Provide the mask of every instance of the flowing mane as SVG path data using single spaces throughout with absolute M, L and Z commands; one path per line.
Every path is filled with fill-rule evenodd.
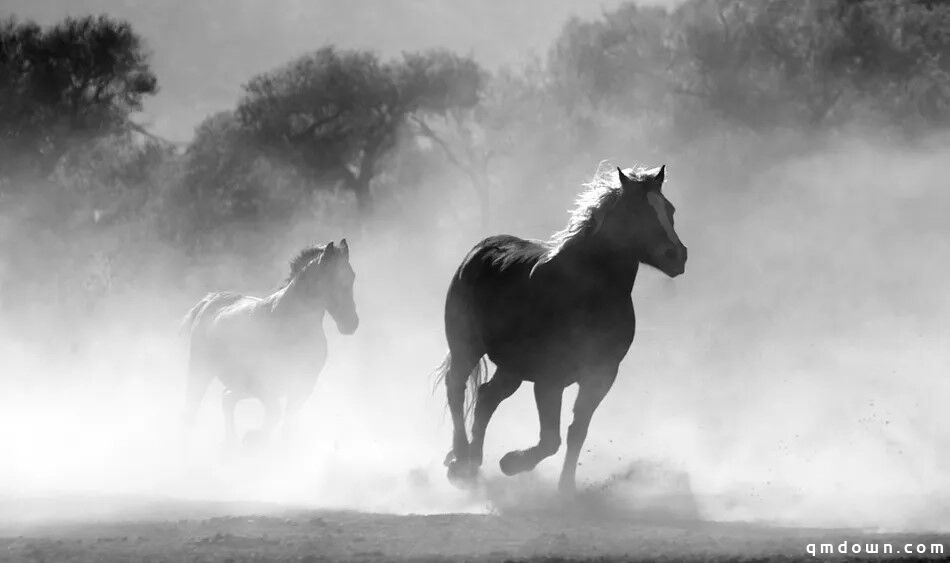
M 304 248 L 290 263 L 290 272 L 282 285 L 288 285 L 312 260 L 321 256 L 326 249 L 326 245 L 322 245 Z
M 554 258 L 561 250 L 597 232 L 609 212 L 623 196 L 619 178 L 614 165 L 605 159 L 600 162 L 592 179 L 582 185 L 584 189 L 577 197 L 566 227 L 552 235 L 546 243 L 551 247 L 540 262 L 547 262 Z M 641 181 L 648 170 L 642 167 L 636 167 L 622 170 L 631 180 Z

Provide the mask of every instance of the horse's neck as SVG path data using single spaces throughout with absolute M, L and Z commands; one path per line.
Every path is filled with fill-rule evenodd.
M 632 252 L 618 248 L 606 243 L 597 236 L 592 236 L 575 242 L 561 250 L 551 261 L 568 276 L 588 281 L 595 286 L 603 288 L 614 287 L 627 294 L 631 293 L 639 268 L 639 261 Z
M 267 298 L 269 309 L 273 317 L 277 319 L 288 320 L 313 321 L 318 326 L 322 326 L 322 321 L 326 311 L 326 305 L 320 300 L 307 297 L 296 286 L 292 280 L 291 282 Z

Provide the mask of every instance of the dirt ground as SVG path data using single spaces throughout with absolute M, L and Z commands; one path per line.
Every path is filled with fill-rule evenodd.
M 894 534 L 879 534 L 857 530 L 823 530 L 770 527 L 763 525 L 715 523 L 647 515 L 596 514 L 554 507 L 528 512 L 508 511 L 503 514 L 390 515 L 341 511 L 315 511 L 263 505 L 223 505 L 169 501 L 127 506 L 120 510 L 97 512 L 95 503 L 66 508 L 53 500 L 6 505 L 0 528 L 0 561 L 48 562 L 179 561 L 224 562 L 259 561 L 562 561 L 585 560 L 608 561 L 653 560 L 679 561 L 838 560 L 879 560 L 894 556 L 811 556 L 805 551 L 809 543 L 873 542 L 892 543 L 898 551 L 907 543 L 950 546 L 950 536 Z M 19 522 L 10 518 L 16 513 L 22 517 Z

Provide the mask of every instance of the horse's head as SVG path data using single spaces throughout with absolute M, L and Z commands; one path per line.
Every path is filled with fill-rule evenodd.
M 674 228 L 674 207 L 661 191 L 665 176 L 665 165 L 649 170 L 617 169 L 622 194 L 617 202 L 617 207 L 607 219 L 603 228 L 607 236 L 630 248 L 641 262 L 654 267 L 672 278 L 684 273 L 687 256 L 687 248 L 680 240 Z
M 341 239 L 339 246 L 330 241 L 324 248 L 322 253 L 303 271 L 304 283 L 325 302 L 326 309 L 336 322 L 339 331 L 343 334 L 354 334 L 359 324 L 354 299 L 353 289 L 355 274 L 349 262 L 349 249 L 346 239 Z

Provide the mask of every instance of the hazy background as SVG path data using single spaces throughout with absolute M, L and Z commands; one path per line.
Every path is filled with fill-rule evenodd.
M 487 68 L 520 64 L 530 55 L 542 56 L 570 16 L 592 18 L 623 3 L 618 0 L 587 2 L 579 0 L 528 0 L 515 3 L 414 0 L 394 3 L 381 0 L 358 0 L 354 2 L 287 0 L 274 4 L 252 0 L 212 0 L 208 1 L 166 0 L 157 3 L 144 0 L 81 0 L 65 2 L 54 0 L 5 0 L 4 11 L 50 24 L 68 16 L 107 13 L 131 22 L 153 52 L 153 67 L 161 77 L 161 91 L 147 102 L 144 114 L 153 131 L 175 141 L 189 141 L 195 126 L 209 114 L 232 107 L 240 93 L 240 87 L 250 76 L 270 69 L 315 48 L 330 43 L 344 47 L 375 50 L 388 56 L 434 47 L 445 47 L 463 54 L 471 54 Z M 646 5 L 675 5 L 673 0 L 654 0 Z
M 33 80 L 5 50 L 0 173 L 0 324 L 0 444 L 0 490 L 8 518 L 24 518 L 20 499 L 85 497 L 84 511 L 113 509 L 116 496 L 260 501 L 390 511 L 502 510 L 552 497 L 561 454 L 525 477 L 502 479 L 496 463 L 503 452 L 535 443 L 538 418 L 527 386 L 500 407 L 487 433 L 484 489 L 471 494 L 449 487 L 441 464 L 451 433 L 441 390 L 432 395 L 430 374 L 445 352 L 441 310 L 449 276 L 476 239 L 500 231 L 540 239 L 563 226 L 572 198 L 604 158 L 623 166 L 668 164 L 667 195 L 677 207 L 677 231 L 691 250 L 687 273 L 675 282 L 644 268 L 634 290 L 639 332 L 616 385 L 594 417 L 578 480 L 598 501 L 636 513 L 657 506 L 681 513 L 684 494 L 703 518 L 915 530 L 950 529 L 950 428 L 942 415 L 950 395 L 947 274 L 950 194 L 947 190 L 950 9 L 934 2 L 759 2 L 694 0 L 673 6 L 559 3 L 250 3 L 6 2 L 3 10 L 50 27 L 68 14 L 106 13 L 128 21 L 149 50 L 158 93 L 141 81 L 109 82 L 118 91 L 141 85 L 142 112 L 118 102 L 102 109 L 81 89 L 76 97 L 25 95 L 60 82 Z M 229 289 L 261 295 L 276 289 L 292 256 L 306 243 L 349 238 L 361 329 L 344 338 L 327 322 L 331 353 L 296 440 L 258 453 L 225 453 L 217 384 L 206 397 L 197 430 L 187 434 L 179 425 L 187 347 L 176 328 L 182 314 L 207 291 Z M 351 172 L 368 159 L 376 83 L 392 80 L 401 96 L 423 91 L 404 113 L 394 110 L 368 177 Z M 298 121 L 321 118 L 323 91 L 344 111 L 348 127 L 299 136 Z M 328 67 L 349 69 L 357 94 L 340 95 L 327 78 Z M 400 53 L 448 48 L 414 75 Z M 70 59 L 91 36 L 65 33 L 68 47 L 45 57 Z M 307 66 L 283 66 L 328 44 L 342 49 Z M 244 429 L 260 421 L 259 406 L 247 401 L 238 410 Z M 349 49 L 376 51 L 377 65 L 346 58 Z M 274 89 L 241 89 L 256 78 Z M 345 159 L 349 177 L 327 155 Z

